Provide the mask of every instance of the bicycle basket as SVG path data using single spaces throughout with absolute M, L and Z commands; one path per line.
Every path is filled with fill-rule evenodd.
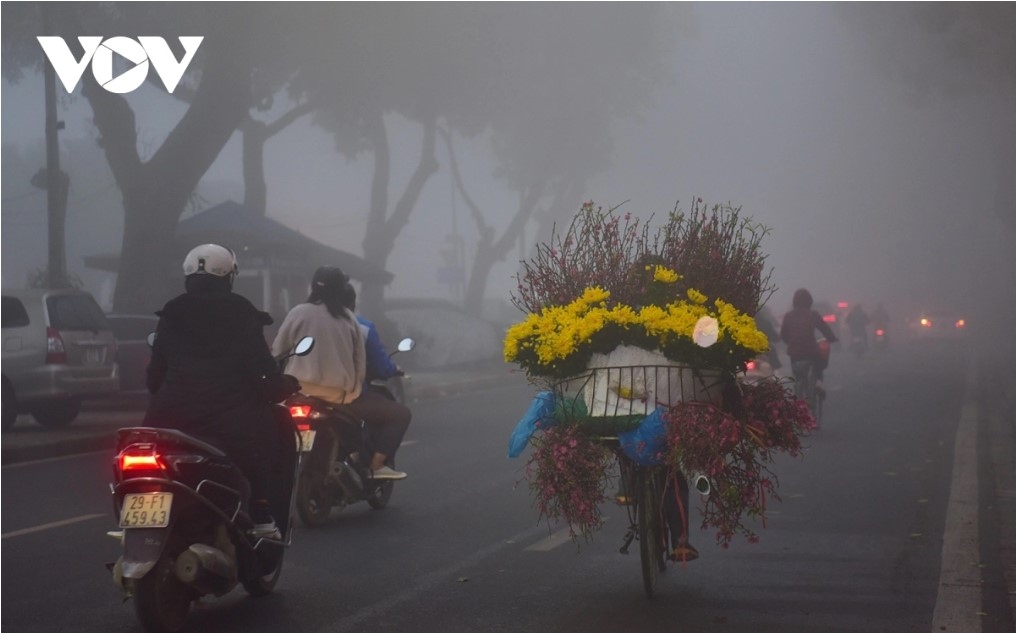
M 558 382 L 555 386 L 556 400 L 555 416 L 562 421 L 576 423 L 586 430 L 599 435 L 613 435 L 634 429 L 659 406 L 672 406 L 680 402 L 693 400 L 719 402 L 722 391 L 722 380 L 719 372 L 698 370 L 685 365 L 673 364 L 669 365 L 638 365 L 599 367 L 591 368 L 588 373 Z

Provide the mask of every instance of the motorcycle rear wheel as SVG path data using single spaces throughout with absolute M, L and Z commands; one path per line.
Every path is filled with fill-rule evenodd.
M 173 562 L 165 553 L 150 571 L 143 577 L 134 583 L 133 597 L 136 615 L 148 633 L 176 633 L 183 629 L 192 601 L 195 596 L 193 590 L 179 581 L 175 575 Z
M 298 514 L 306 527 L 313 528 L 320 527 L 328 521 L 334 501 L 334 493 L 327 481 L 331 466 L 329 461 L 333 452 L 332 447 L 335 440 L 331 434 L 319 432 L 320 436 L 315 443 L 308 462 L 301 469 L 298 477 L 295 503 Z
M 370 507 L 375 510 L 381 510 L 386 507 L 392 495 L 395 481 L 388 480 L 378 485 L 373 494 L 366 499 Z M 390 458 L 386 460 L 386 465 L 393 469 L 395 465 L 394 458 Z

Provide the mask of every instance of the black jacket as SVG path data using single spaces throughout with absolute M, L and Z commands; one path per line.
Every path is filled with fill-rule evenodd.
M 147 375 L 147 386 L 152 395 L 145 419 L 146 425 L 180 430 L 206 438 L 243 439 L 262 431 L 270 413 L 268 405 L 282 400 L 293 392 L 293 381 L 284 379 L 267 346 L 262 329 L 273 322 L 268 314 L 257 310 L 247 299 L 231 292 L 189 292 L 172 299 L 157 314 L 160 318 Z

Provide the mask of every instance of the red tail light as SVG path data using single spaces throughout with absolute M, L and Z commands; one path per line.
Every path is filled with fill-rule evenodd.
M 302 432 L 311 430 L 311 425 L 309 424 L 297 424 L 297 430 Z
M 64 344 L 58 330 L 52 327 L 47 327 L 46 333 L 47 335 L 47 351 L 45 359 L 45 364 L 66 364 L 68 360 Z
M 310 415 L 312 406 L 308 405 L 294 405 L 289 407 L 290 414 L 292 418 L 308 418 Z
M 754 360 L 750 360 L 745 363 L 745 370 L 748 371 L 752 371 L 756 369 L 757 365 L 756 361 Z
M 883 336 L 885 333 L 886 332 L 882 329 L 877 329 L 875 332 L 876 336 Z
M 921 318 L 920 321 L 920 325 L 924 327 L 931 327 L 932 323 L 930 319 L 926 318 Z
M 955 326 L 956 328 L 961 329 L 959 328 L 964 328 L 966 324 L 964 319 L 959 319 L 961 320 L 956 321 Z
M 141 445 L 136 447 L 129 447 L 123 450 L 119 456 L 119 470 L 123 473 L 142 471 L 165 470 L 165 466 L 161 457 L 154 446 Z
M 834 314 L 826 314 L 822 316 L 823 321 L 827 323 L 836 323 L 838 317 Z

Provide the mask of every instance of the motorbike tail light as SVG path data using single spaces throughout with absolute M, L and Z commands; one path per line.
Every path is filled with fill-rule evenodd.
M 47 337 L 47 351 L 45 359 L 45 364 L 66 364 L 68 360 L 65 347 L 58 330 L 52 327 L 47 327 L 46 333 Z
M 118 456 L 118 466 L 121 473 L 137 473 L 140 471 L 161 471 L 165 470 L 165 465 L 155 445 L 138 445 L 125 448 Z
M 291 417 L 296 418 L 306 418 L 310 417 L 312 407 L 309 405 L 291 405 L 289 409 Z
M 956 321 L 955 326 L 956 328 L 961 329 L 959 328 L 964 328 L 966 324 L 964 319 L 960 319 Z
M 824 314 L 822 317 L 823 321 L 827 323 L 836 323 L 837 321 L 837 316 L 834 314 Z
M 875 332 L 876 336 L 883 336 L 885 333 L 886 332 L 882 329 L 877 329 Z
M 297 424 L 296 427 L 298 431 L 302 432 L 311 430 L 311 425 L 309 424 Z
M 745 363 L 745 371 L 753 371 L 757 368 L 757 364 L 755 360 L 750 360 Z
M 930 319 L 926 318 L 921 318 L 919 322 L 921 326 L 926 327 L 931 327 L 932 323 Z

